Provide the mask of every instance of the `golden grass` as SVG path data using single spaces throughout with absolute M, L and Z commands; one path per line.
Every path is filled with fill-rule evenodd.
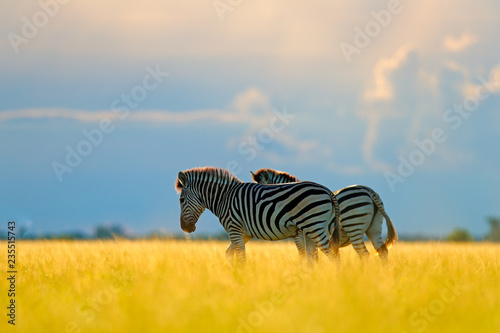
M 377 257 L 373 256 L 363 266 L 352 248 L 342 249 L 342 266 L 340 271 L 321 254 L 319 264 L 313 270 L 301 263 L 292 242 L 248 242 L 247 247 L 248 264 L 244 271 L 236 270 L 226 262 L 224 254 L 227 242 L 145 241 L 64 242 L 58 241 L 18 242 L 17 319 L 15 329 L 8 327 L 6 314 L 7 294 L 6 278 L 1 278 L 0 302 L 3 312 L 0 332 L 280 332 L 500 332 L 500 246 L 496 244 L 399 243 L 389 251 L 389 265 L 383 266 Z M 5 269 L 5 258 L 2 262 L 2 273 Z M 7 245 L 3 241 L 0 246 L 5 249 Z

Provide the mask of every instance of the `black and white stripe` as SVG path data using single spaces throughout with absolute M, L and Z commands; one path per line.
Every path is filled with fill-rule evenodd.
M 180 191 L 181 227 L 186 233 L 195 231 L 195 224 L 206 207 L 217 217 L 229 236 L 231 244 L 226 251 L 227 256 L 231 256 L 235 253 L 239 262 L 244 263 L 245 259 L 245 243 L 252 238 L 268 240 L 277 240 L 295 237 L 300 233 L 304 236 L 304 244 L 321 249 L 330 259 L 338 261 L 339 234 L 338 205 L 332 192 L 324 186 L 310 182 L 274 185 L 262 185 L 254 183 L 243 183 L 227 170 L 211 168 L 197 168 L 179 172 L 176 186 L 176 190 Z
M 386 213 L 382 202 L 378 194 L 370 188 L 362 185 L 353 185 L 334 192 L 340 207 L 341 218 L 340 245 L 342 247 L 352 244 L 354 248 L 360 257 L 365 257 L 369 254 L 363 241 L 364 234 L 366 234 L 372 243 L 377 252 L 383 259 L 387 258 L 388 250 L 397 239 L 397 234 L 393 222 Z M 299 179 L 284 172 L 277 171 L 272 169 L 262 169 L 251 175 L 255 182 L 262 184 L 272 184 L 298 182 Z M 317 250 L 306 246 L 300 233 L 294 240 L 301 255 L 305 256 L 306 252 L 313 257 L 317 256 Z M 388 230 L 388 236 L 384 243 L 382 239 L 382 227 L 383 217 L 385 217 Z

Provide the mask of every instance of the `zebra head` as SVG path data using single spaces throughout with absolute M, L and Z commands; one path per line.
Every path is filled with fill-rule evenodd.
M 296 177 L 284 172 L 271 169 L 260 169 L 254 174 L 252 171 L 251 173 L 253 180 L 257 183 L 266 185 L 271 184 L 289 183 L 294 182 L 299 182 L 300 180 Z
M 271 181 L 270 176 L 267 169 L 260 169 L 254 174 L 251 170 L 250 172 L 254 181 L 259 184 L 267 185 L 268 184 L 272 184 Z
M 182 171 L 178 173 L 178 178 L 176 184 L 176 189 L 181 192 L 179 197 L 181 213 L 180 214 L 180 219 L 181 229 L 186 232 L 190 233 L 195 231 L 196 227 L 196 223 L 206 207 L 204 205 L 201 201 L 197 194 L 193 189 L 192 185 L 189 180 L 187 175 Z

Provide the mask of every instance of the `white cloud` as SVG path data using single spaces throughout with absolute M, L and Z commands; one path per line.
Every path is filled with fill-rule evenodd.
M 470 73 L 469 69 L 462 65 L 457 62 L 449 60 L 445 60 L 444 64 L 444 68 L 445 68 L 451 71 L 459 73 L 466 78 L 470 77 Z
M 499 93 L 500 91 L 500 65 L 497 65 L 496 67 L 492 69 L 490 73 L 489 82 L 491 82 L 492 88 L 497 93 Z
M 439 94 L 439 80 L 438 76 L 434 73 L 430 71 L 427 71 L 423 69 L 420 69 L 418 73 L 419 79 L 419 80 L 432 94 L 437 95 Z
M 367 128 L 365 133 L 365 137 L 362 148 L 363 156 L 366 163 L 374 170 L 379 171 L 383 171 L 387 170 L 391 167 L 386 163 L 377 159 L 374 152 L 379 135 L 380 124 L 383 117 L 381 113 L 377 112 L 373 112 L 370 116 L 366 118 L 367 122 Z
M 31 108 L 15 110 L 0 111 L 0 122 L 18 119 L 30 120 L 37 119 L 65 119 L 83 122 L 98 122 L 104 119 L 120 119 L 120 121 L 153 123 L 185 123 L 203 121 L 211 121 L 223 123 L 248 123 L 258 126 L 262 121 L 258 108 L 261 107 L 270 112 L 271 108 L 268 98 L 263 92 L 256 88 L 250 88 L 236 96 L 230 105 L 232 110 L 226 110 L 208 109 L 177 112 L 164 110 L 139 110 L 129 111 L 128 114 L 115 112 L 108 110 L 91 111 L 60 108 Z
M 307 59 L 335 59 L 345 65 L 345 60 L 338 46 L 341 42 L 353 43 L 356 28 L 364 29 L 367 22 L 374 19 L 369 12 L 380 9 L 377 4 L 366 2 L 324 2 L 311 4 L 302 2 L 254 0 L 235 5 L 233 10 L 225 13 L 225 20 L 221 21 L 211 1 L 185 0 L 180 2 L 175 0 L 138 2 L 130 0 L 101 2 L 89 0 L 60 6 L 59 10 L 27 45 L 21 45 L 21 56 L 25 51 L 35 56 L 45 55 L 51 58 L 55 55 L 89 60 L 88 56 L 97 56 L 100 62 L 104 60 L 112 61 L 155 59 L 225 56 L 234 57 L 238 55 L 276 57 L 280 60 L 300 58 Z M 450 31 L 450 26 L 456 31 L 457 19 L 468 14 L 465 0 L 437 2 L 427 0 L 403 5 L 403 13 L 392 16 L 390 25 L 366 48 L 385 50 L 409 40 L 428 50 L 432 50 L 434 40 Z M 0 12 L 0 20 L 4 26 L 4 32 L 22 33 L 23 17 L 31 19 L 36 12 L 41 10 L 36 1 L 29 5 L 21 2 L 11 2 L 9 10 Z M 476 35 L 466 33 L 459 37 L 447 36 L 444 42 L 451 49 L 463 48 L 478 40 Z M 8 43 L 2 43 L 0 57 L 13 53 Z M 491 8 L 485 6 L 477 10 L 490 15 L 489 20 L 495 21 Z M 442 15 L 452 4 L 454 9 L 449 15 Z M 426 24 L 422 26 L 421 21 L 425 14 Z M 472 25 L 480 19 L 476 18 Z
M 264 156 L 273 164 L 290 165 L 310 165 L 321 168 L 328 171 L 344 175 L 359 175 L 364 174 L 364 170 L 361 166 L 352 164 L 350 165 L 342 165 L 337 162 L 330 146 L 318 140 L 312 139 L 301 139 L 296 137 L 289 132 L 285 133 L 277 133 L 274 140 L 287 149 L 291 153 L 284 154 L 280 154 L 272 150 L 265 149 L 260 153 Z
M 363 147 L 363 155 L 366 161 L 373 161 L 373 153 L 375 144 L 377 139 L 379 123 L 380 119 L 380 115 L 374 112 L 373 116 L 368 118 L 367 125 Z
M 414 48 L 408 45 L 404 45 L 398 49 L 392 57 L 380 59 L 376 64 L 373 70 L 373 78 L 371 83 L 365 90 L 363 97 L 363 100 L 367 102 L 378 101 L 391 101 L 394 97 L 394 89 L 392 84 L 389 79 L 389 76 L 404 63 L 408 55 Z
M 403 65 L 409 54 L 415 48 L 408 44 L 402 46 L 390 57 L 380 59 L 375 65 L 373 71 L 373 78 L 366 88 L 362 97 L 362 109 L 358 111 L 358 116 L 367 121 L 367 126 L 365 134 L 365 138 L 362 149 L 365 161 L 375 170 L 386 170 L 388 165 L 376 159 L 374 155 L 375 146 L 379 135 L 379 131 L 380 123 L 384 117 L 394 117 L 394 113 L 393 109 L 389 103 L 394 100 L 394 86 L 390 79 L 390 75 Z
M 263 0 L 253 1 L 234 6 L 234 10 L 226 12 L 222 22 L 213 6 L 213 1 L 185 0 L 149 1 L 139 3 L 131 0 L 99 2 L 90 0 L 61 6 L 54 18 L 50 18 L 48 22 L 28 45 L 21 45 L 20 50 L 28 49 L 32 52 L 44 53 L 48 51 L 72 57 L 105 56 L 117 55 L 119 59 L 147 59 L 151 57 L 199 57 L 249 55 L 271 55 L 289 58 L 300 57 L 315 57 L 319 55 L 331 54 L 336 51 L 338 45 L 331 43 L 332 37 L 339 36 L 340 26 L 345 20 L 340 18 L 332 21 L 329 14 L 349 9 L 344 4 L 328 3 L 311 5 L 306 3 L 292 3 L 282 0 L 273 3 Z M 0 12 L 0 21 L 4 22 L 6 31 L 21 34 L 22 17 L 30 18 L 42 9 L 35 4 L 30 6 L 15 2 L 9 10 Z M 3 43 L 0 48 L 7 47 L 9 43 Z M 327 23 L 332 29 L 324 29 Z
M 229 107 L 233 109 L 237 112 L 239 118 L 248 122 L 254 126 L 265 126 L 267 120 L 267 115 L 271 113 L 272 107 L 269 100 L 269 97 L 263 93 L 259 88 L 251 87 L 235 97 Z
M 463 96 L 475 96 L 477 90 L 479 86 L 479 85 L 471 83 L 472 82 L 466 82 L 463 87 Z
M 182 123 L 209 120 L 231 123 L 232 122 L 242 122 L 241 117 L 233 112 L 218 110 L 199 110 L 183 112 L 159 111 L 131 111 L 129 115 L 123 121 L 147 122 L 152 123 Z M 83 122 L 98 122 L 104 119 L 118 119 L 121 114 L 110 111 L 91 111 L 68 109 L 41 108 L 37 109 L 26 109 L 3 111 L 0 112 L 0 121 L 5 121 L 17 119 L 31 120 L 34 119 L 65 119 Z
M 446 36 L 443 42 L 443 46 L 446 51 L 453 52 L 459 52 L 464 50 L 468 47 L 478 42 L 479 39 L 477 35 L 470 33 L 466 32 L 459 37 L 454 37 L 450 35 Z
M 29 108 L 27 109 L 0 111 L 0 121 L 6 121 L 19 119 L 23 119 L 27 120 L 32 119 L 53 119 L 57 118 L 64 119 L 70 119 L 82 122 L 95 122 L 104 119 L 112 119 L 118 116 L 117 114 L 110 111 L 89 112 L 89 111 L 65 109 L 61 108 Z
M 471 97 L 478 96 L 478 94 L 482 92 L 485 93 L 487 92 L 496 94 L 500 92 L 500 65 L 492 68 L 490 72 L 488 77 L 483 77 L 480 83 L 475 82 L 471 82 L 470 79 L 463 84 L 462 92 L 464 99 Z M 487 82 L 487 86 L 485 86 L 485 82 Z
M 377 71 L 371 86 L 364 91 L 366 100 L 390 100 L 393 92 L 384 75 L 384 71 L 390 71 L 391 61 L 385 64 L 381 62 L 374 68 L 373 63 L 390 50 L 409 41 L 419 53 L 433 61 L 442 55 L 443 36 L 450 34 L 459 38 L 449 37 L 456 45 L 473 41 L 476 35 L 468 34 L 460 35 L 461 31 L 473 29 L 482 40 L 491 41 L 484 33 L 490 33 L 499 17 L 490 6 L 475 8 L 476 14 L 466 22 L 457 18 L 467 16 L 467 2 L 444 0 L 438 3 L 428 0 L 403 4 L 403 11 L 391 18 L 391 23 L 374 38 L 351 65 L 347 64 L 339 48 L 341 42 L 353 43 L 357 28 L 364 29 L 367 22 L 374 19 L 369 12 L 380 10 L 385 5 L 368 2 L 323 2 L 313 4 L 280 0 L 271 2 L 260 0 L 242 2 L 226 14 L 225 20 L 221 22 L 211 1 L 186 0 L 181 2 L 171 0 L 139 3 L 132 0 L 99 2 L 90 0 L 61 6 L 59 12 L 26 44 L 20 44 L 20 54 L 15 55 L 7 39 L 0 43 L 0 63 L 7 64 L 2 70 L 16 77 L 33 72 L 44 78 L 66 76 L 79 77 L 100 66 L 109 70 L 111 75 L 117 70 L 129 69 L 160 61 L 175 75 L 188 79 L 198 80 L 200 76 L 216 73 L 229 81 L 236 76 L 244 80 L 271 77 L 275 86 L 293 84 L 300 79 L 320 85 L 332 85 L 332 76 L 337 75 L 334 84 L 355 85 L 366 78 L 368 68 Z M 22 16 L 30 19 L 39 8 L 37 2 L 27 4 L 13 1 L 8 10 L 0 12 L 0 20 L 3 24 L 3 31 L 22 34 Z M 498 48 L 492 40 L 490 53 L 498 52 Z M 442 15 L 451 5 L 455 9 L 447 15 Z M 421 20 L 425 14 L 426 24 L 422 27 Z
M 270 120 L 276 117 L 268 96 L 258 88 L 252 87 L 235 96 L 233 100 L 229 103 L 228 110 L 208 109 L 177 112 L 162 110 L 133 110 L 125 117 L 121 119 L 122 114 L 107 110 L 90 111 L 59 108 L 46 108 L 0 111 L 0 122 L 7 122 L 13 120 L 48 120 L 63 119 L 86 123 L 95 123 L 107 119 L 119 122 L 136 122 L 152 124 L 173 124 L 202 122 L 211 122 L 219 124 L 244 124 L 248 129 L 238 138 L 228 139 L 228 148 L 235 149 L 239 143 L 263 129 L 270 127 Z M 280 131 L 274 133 L 273 141 L 281 145 L 291 152 L 286 156 L 282 156 L 269 149 L 263 150 L 262 155 L 273 161 L 282 161 L 286 160 L 298 163 L 313 163 L 323 160 L 327 156 L 331 155 L 331 148 L 313 139 L 297 139 L 286 126 Z M 290 123 L 294 122 L 293 118 Z

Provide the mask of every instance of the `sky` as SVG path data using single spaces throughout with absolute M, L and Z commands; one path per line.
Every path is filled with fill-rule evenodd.
M 92 1 L 47 0 L 14 2 L 0 1 L 0 221 L 15 220 L 32 234 L 82 231 L 90 233 L 97 224 L 121 225 L 137 235 L 157 230 L 180 235 L 178 196 L 174 187 L 178 171 L 205 166 L 231 169 L 242 181 L 251 182 L 250 172 L 266 167 L 286 171 L 302 179 L 321 183 L 334 190 L 356 183 L 371 186 L 380 196 L 400 235 L 420 234 L 443 237 L 455 228 L 466 228 L 478 237 L 487 233 L 487 216 L 500 216 L 499 194 L 500 178 L 499 132 L 500 108 L 500 2 L 491 0 L 342 2 L 254 1 Z M 197 233 L 218 233 L 224 231 L 215 217 L 207 210 L 197 223 Z

